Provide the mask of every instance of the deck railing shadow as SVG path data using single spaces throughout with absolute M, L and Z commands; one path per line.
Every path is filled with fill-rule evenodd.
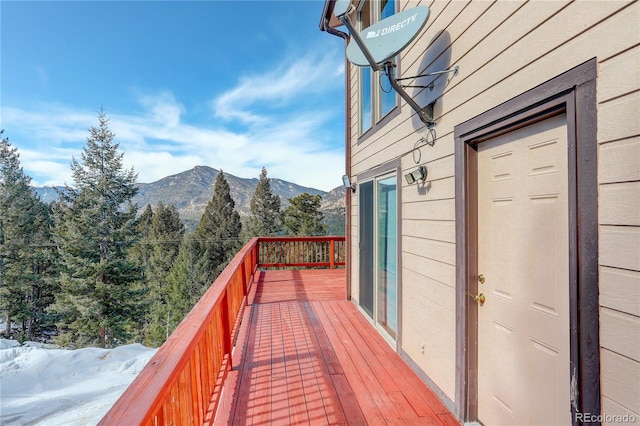
M 199 301 L 100 422 L 101 425 L 121 424 L 152 425 L 183 424 L 213 424 L 225 379 L 232 365 L 232 353 L 243 311 L 247 303 L 247 296 L 258 268 L 334 268 L 345 264 L 345 237 L 259 237 L 253 239 L 242 248 Z
M 319 358 L 323 357 L 322 350 L 316 338 L 316 332 L 306 312 L 308 302 L 298 302 L 278 304 L 270 301 L 265 304 L 255 304 L 251 306 L 251 325 L 242 349 L 242 364 L 237 366 L 238 379 L 231 381 L 226 392 L 234 396 L 230 413 L 220 419 L 216 419 L 217 424 L 257 424 L 290 423 L 290 418 L 309 416 L 305 402 L 297 403 L 291 401 L 290 396 L 310 384 L 303 381 L 303 372 L 305 364 L 312 370 L 318 370 Z M 259 330 L 266 327 L 269 337 L 280 336 L 278 345 L 269 339 L 271 351 L 276 348 L 276 352 L 264 353 L 264 330 Z M 280 376 L 281 384 L 274 386 L 270 380 L 271 376 Z M 305 349 L 293 351 L 285 345 L 302 345 Z M 318 392 L 317 399 L 318 405 L 322 405 L 322 397 Z M 298 371 L 298 379 L 292 378 Z M 314 381 L 322 378 L 313 377 Z M 294 373 L 290 372 L 293 366 Z

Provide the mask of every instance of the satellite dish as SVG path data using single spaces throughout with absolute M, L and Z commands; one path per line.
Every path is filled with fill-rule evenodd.
M 430 9 L 425 6 L 418 6 L 390 16 L 370 26 L 359 33 L 360 38 L 376 64 L 381 65 L 404 49 L 420 32 L 428 20 Z M 350 42 L 346 51 L 347 57 L 352 64 L 359 66 L 371 66 L 366 56 L 359 47 L 358 43 Z M 336 3 L 336 9 L 340 3 L 343 16 L 350 4 L 349 0 L 341 0 Z
M 346 13 L 349 8 L 351 4 L 351 0 L 337 0 L 334 6 L 334 15 L 337 17 L 343 16 Z
M 430 128 L 435 126 L 433 114 L 434 101 L 425 107 L 420 107 L 407 93 L 395 77 L 393 68 L 397 65 L 388 59 L 395 56 L 414 40 L 427 22 L 430 12 L 429 8 L 425 6 L 418 6 L 393 15 L 380 21 L 360 32 L 355 31 L 348 14 L 351 9 L 351 0 L 337 0 L 334 6 L 334 14 L 348 29 L 352 39 L 346 50 L 347 57 L 352 64 L 363 67 L 369 66 L 375 71 L 384 71 L 392 87 L 411 107 L 418 115 L 422 122 Z M 407 77 L 403 79 L 454 72 L 454 77 L 458 72 L 458 66 L 453 70 L 449 70 L 434 72 L 413 77 Z

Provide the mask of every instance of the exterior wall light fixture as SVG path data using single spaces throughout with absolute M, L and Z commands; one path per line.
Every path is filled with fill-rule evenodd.
M 351 191 L 355 193 L 356 189 L 356 188 L 355 184 L 352 184 L 349 176 L 345 174 L 342 177 L 344 188 L 348 188 L 352 190 Z
M 425 166 L 419 166 L 417 169 L 412 172 L 407 174 L 404 176 L 408 184 L 412 184 L 418 181 L 423 181 L 426 179 L 427 175 L 427 171 Z

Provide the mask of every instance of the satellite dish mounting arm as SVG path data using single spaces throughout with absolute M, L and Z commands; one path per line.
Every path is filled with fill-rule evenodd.
M 381 67 L 377 64 L 372 55 L 364 43 L 358 32 L 354 28 L 352 24 L 348 15 L 348 13 L 352 8 L 351 6 L 348 11 L 338 17 L 339 20 L 346 26 L 349 31 L 349 33 L 360 49 L 369 63 L 371 67 L 375 71 L 381 70 Z
M 433 106 L 435 102 L 431 103 L 424 108 L 422 108 L 415 102 L 398 82 L 395 77 L 394 69 L 395 65 L 391 60 L 381 65 L 376 62 L 359 33 L 353 26 L 348 15 L 353 10 L 353 6 L 347 1 L 342 1 L 341 9 L 336 16 L 348 29 L 350 35 L 356 43 L 367 60 L 371 68 L 375 71 L 379 71 L 384 70 L 393 88 L 412 108 L 418 115 L 421 121 L 430 128 L 435 127 L 435 122 L 433 118 Z
M 385 72 L 391 85 L 394 89 L 412 108 L 416 112 L 423 123 L 429 128 L 435 127 L 435 122 L 433 118 L 433 108 L 435 101 L 422 108 L 413 100 L 395 78 L 393 69 L 396 65 L 391 61 L 384 63 Z

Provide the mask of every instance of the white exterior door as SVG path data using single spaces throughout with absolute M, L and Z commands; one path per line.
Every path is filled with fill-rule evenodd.
M 566 116 L 559 115 L 478 144 L 478 292 L 485 296 L 485 303 L 478 306 L 478 419 L 486 425 L 550 425 L 571 423 L 570 392 L 569 277 L 568 158 Z

